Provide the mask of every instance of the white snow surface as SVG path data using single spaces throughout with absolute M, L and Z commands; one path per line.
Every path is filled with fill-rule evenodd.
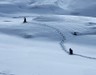
M 92 10 L 91 7 L 95 8 L 95 0 L 44 0 L 0 0 L 0 75 L 96 75 L 96 49 L 96 23 L 95 12 L 94 14 L 91 12 L 95 11 L 95 10 L 89 12 L 89 10 L 90 9 Z M 86 18 L 85 16 L 75 16 L 73 15 L 78 14 L 76 10 L 82 14 L 82 15 L 86 12 L 82 10 L 88 10 L 88 13 L 86 14 Z M 74 55 L 69 55 L 69 49 L 70 47 L 73 51 Z M 27 21 L 27 23 L 23 23 L 23 17 L 26 17 Z M 75 31 L 78 35 L 73 35 L 74 33 Z M 90 16 L 94 16 L 95 17 L 88 17 Z M 71 12 L 71 15 L 67 15 L 70 14 Z M 90 7 L 91 8 L 89 8 L 86 7 Z M 63 14 L 68 14 L 66 15 Z
M 44 16 L 27 17 L 28 23 L 24 24 L 22 22 L 23 18 L 21 17 L 1 17 L 0 26 L 0 67 L 1 75 L 5 74 L 10 75 L 12 74 L 17 75 L 61 75 L 67 74 L 68 75 L 91 75 L 89 74 L 95 75 L 96 73 L 96 59 L 92 59 L 95 58 L 96 58 L 96 44 L 95 40 L 96 37 L 95 23 L 94 23 L 96 20 L 95 18 L 86 17 L 82 17 L 61 15 L 42 15 Z M 90 57 L 94 57 L 93 58 L 88 58 L 74 55 L 70 55 L 68 54 L 63 50 L 62 49 L 59 43 L 63 39 L 61 35 L 56 29 L 57 29 L 63 34 L 66 39 L 63 44 L 68 52 L 69 48 L 72 48 L 74 51 L 74 53 Z M 80 35 L 78 36 L 72 35 L 72 31 L 73 33 L 75 31 L 80 33 Z M 93 22 L 94 24 L 89 24 L 89 22 Z M 29 38 L 27 37 L 29 34 Z
M 90 16 L 96 16 L 95 11 L 96 13 L 96 0 L 0 0 L 0 10 L 1 8 L 0 12 L 5 13 L 13 13 L 22 12 L 41 14 L 61 14 L 65 15 L 63 14 L 69 15 L 69 14 L 73 15 L 77 15 Z

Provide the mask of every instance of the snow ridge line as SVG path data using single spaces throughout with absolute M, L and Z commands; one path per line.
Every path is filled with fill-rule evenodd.
M 55 30 L 58 34 L 61 34 L 59 35 L 63 38 L 62 39 L 59 44 L 60 44 L 60 45 L 63 51 L 64 49 L 65 53 L 69 54 L 69 51 L 67 51 L 64 45 L 64 42 L 66 39 L 64 35 L 60 30 L 56 28 L 45 24 L 35 23 L 33 24 L 37 24 L 48 27 Z M 96 58 L 95 57 L 85 56 L 86 55 L 77 54 L 73 53 L 73 55 L 85 58 L 89 59 L 93 59 L 96 60 Z

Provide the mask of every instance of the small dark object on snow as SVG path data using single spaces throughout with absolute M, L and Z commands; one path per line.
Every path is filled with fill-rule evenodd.
M 69 52 L 70 53 L 68 54 L 73 55 L 73 51 L 70 47 Z
M 73 35 L 77 35 L 77 32 L 74 32 Z
M 24 17 L 24 19 L 23 23 L 27 23 L 26 17 Z
M 96 23 L 92 22 L 90 22 L 87 24 L 96 25 Z
M 28 35 L 24 35 L 23 37 L 29 39 L 27 38 L 32 38 L 34 36 L 30 35 L 26 34 Z

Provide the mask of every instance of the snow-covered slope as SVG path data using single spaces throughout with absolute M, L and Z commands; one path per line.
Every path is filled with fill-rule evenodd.
M 1 17 L 0 24 L 0 69 L 0 74 L 2 75 L 6 74 L 9 75 L 13 74 L 18 75 L 33 75 L 31 74 L 39 75 L 37 74 L 44 75 L 65 75 L 63 74 L 70 75 L 91 75 L 89 74 L 95 75 L 96 73 L 96 67 L 95 69 L 96 63 L 96 41 L 95 43 L 96 39 L 96 22 L 95 24 L 96 18 L 71 16 L 55 15 L 41 15 L 43 16 L 34 15 L 34 17 L 27 17 L 27 19 L 28 23 L 23 24 L 22 22 L 23 18 L 21 17 L 16 17 L 11 15 L 11 17 Z M 74 52 L 75 55 L 70 56 L 70 55 L 66 53 L 66 50 L 69 51 L 69 48 L 72 48 Z M 77 36 L 76 36 L 72 34 L 74 32 L 78 32 Z
M 66 13 L 67 15 L 68 11 L 66 11 L 57 5 L 52 1 L 51 2 L 47 0 L 48 1 L 38 1 L 40 0 L 36 1 L 31 0 L 33 1 L 26 1 L 28 0 L 22 1 L 16 0 L 18 1 L 0 1 L 0 10 L 1 8 L 0 13 L 23 13 L 21 12 L 26 13 L 26 12 L 29 13 L 35 13 L 39 14 L 37 13 L 41 14 L 39 13 L 44 14 L 65 14 Z
M 38 12 L 42 14 L 64 14 L 79 15 L 94 16 L 96 16 L 95 12 L 96 6 L 96 1 L 94 0 L 1 0 L 0 3 L 0 10 L 1 8 L 0 12 L 7 13 L 14 13 L 18 12 L 20 13 L 22 12 L 25 13 L 23 12 L 27 13 L 25 12 L 29 13 L 27 12 L 32 13 L 37 13 L 38 15 Z
M 95 8 L 95 0 L 45 0 L 0 0 L 0 75 L 96 75 L 96 24 L 96 20 L 95 16 L 96 14 L 93 12 Z M 79 15 L 94 16 L 94 19 L 93 17 L 75 16 L 71 16 L 74 15 Z M 73 51 L 73 55 L 69 55 L 69 51 L 70 47 Z M 27 23 L 23 23 L 23 18 L 26 17 L 27 21 Z M 65 15 L 63 14 L 67 14 L 67 15 Z M 72 14 L 70 15 L 68 15 L 68 14 Z

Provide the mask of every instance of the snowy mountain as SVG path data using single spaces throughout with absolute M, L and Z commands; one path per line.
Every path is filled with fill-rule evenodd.
M 22 12 L 29 13 L 27 12 L 32 13 L 37 13 L 38 15 L 38 10 L 40 15 L 40 13 L 43 14 L 49 14 L 47 13 L 54 14 L 64 14 L 79 15 L 92 16 L 96 16 L 95 12 L 96 6 L 96 1 L 94 0 L 0 0 L 0 10 L 1 8 L 0 12 L 7 13 L 20 12 L 18 13 Z
M 95 15 L 96 17 L 95 10 L 96 1 L 94 0 L 0 0 L 0 75 L 96 75 L 96 20 Z M 27 21 L 25 24 L 23 21 L 25 17 Z

